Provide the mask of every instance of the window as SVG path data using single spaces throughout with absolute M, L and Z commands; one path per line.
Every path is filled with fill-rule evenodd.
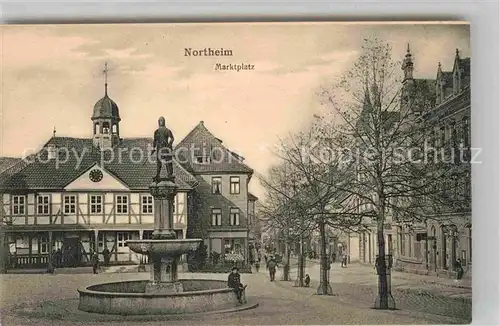
M 219 208 L 213 208 L 212 211 L 212 226 L 221 226 L 222 224 L 222 210 Z
M 406 234 L 408 245 L 408 257 L 412 257 L 412 242 L 411 244 L 412 237 L 410 233 L 408 233 Z
M 125 247 L 126 245 L 126 241 L 130 240 L 131 238 L 129 233 L 127 232 L 118 232 L 117 235 L 117 243 L 118 247 Z
M 16 239 L 16 248 L 21 249 L 28 249 L 29 247 L 29 237 L 26 235 L 21 235 L 17 238 Z
M 406 256 L 405 236 L 405 234 L 403 232 L 403 228 L 401 227 L 399 227 L 399 229 L 400 235 L 399 233 L 400 239 L 400 251 L 402 256 Z
M 109 134 L 109 122 L 103 122 L 102 129 L 103 130 L 102 133 L 105 134 Z
M 142 213 L 145 214 L 149 214 L 153 213 L 153 197 L 148 195 L 146 195 L 142 197 Z
M 99 251 L 102 251 L 104 248 L 104 232 L 103 234 L 102 232 L 98 234 L 98 243 Z
M 240 215 L 239 208 L 231 208 L 230 211 L 230 225 L 232 225 L 236 226 L 240 225 Z
M 230 177 L 230 194 L 239 194 L 240 192 L 240 177 Z
M 465 148 L 468 148 L 469 146 L 469 119 L 468 117 L 464 117 L 462 120 L 462 130 L 463 136 L 462 143 L 463 143 Z
M 47 254 L 49 253 L 50 245 L 47 237 L 43 236 L 40 239 L 40 249 L 39 253 L 42 254 Z
M 414 248 L 415 258 L 420 259 L 422 259 L 422 241 L 426 241 L 427 239 L 427 234 L 425 233 L 417 233 L 414 242 Z
M 212 194 L 221 194 L 222 190 L 222 181 L 221 177 L 212 177 Z
M 128 212 L 128 197 L 125 195 L 118 195 L 120 196 L 116 196 L 116 210 L 117 214 L 127 214 Z
M 202 155 L 204 156 L 197 156 L 195 157 L 196 163 L 201 164 L 206 164 L 210 163 L 210 157 L 208 156 Z
M 67 214 L 74 214 L 76 211 L 76 196 L 72 195 L 68 195 L 64 196 L 64 213 Z
M 24 215 L 25 213 L 25 196 L 13 196 L 13 215 Z
M 238 253 L 243 254 L 242 249 L 241 239 L 235 238 L 237 239 L 225 239 L 224 242 L 224 250 L 225 254 L 236 253 Z
M 49 215 L 49 198 L 51 198 L 47 195 L 41 195 L 37 197 L 37 214 L 40 215 Z
M 457 138 L 456 125 L 455 121 L 452 121 L 450 125 L 451 133 L 450 138 L 451 136 L 451 142 L 454 148 L 456 145 L 458 140 Z
M 446 142 L 446 135 L 445 128 L 443 125 L 440 129 L 440 147 L 444 147 Z
M 103 212 L 102 209 L 102 196 L 100 195 L 91 195 L 90 198 L 90 212 L 93 214 L 98 214 Z

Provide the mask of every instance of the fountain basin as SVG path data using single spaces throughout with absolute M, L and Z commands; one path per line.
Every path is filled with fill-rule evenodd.
M 155 240 L 147 239 L 141 240 L 129 240 L 126 242 L 128 247 L 134 252 L 147 255 L 147 254 L 160 255 L 167 257 L 177 257 L 183 255 L 189 251 L 196 250 L 201 242 L 204 240 L 200 239 L 159 239 Z
M 176 281 L 181 283 L 185 292 L 163 294 L 159 293 L 145 293 L 148 280 L 118 282 L 93 285 L 86 288 L 78 290 L 80 298 L 78 309 L 87 312 L 106 314 L 125 315 L 143 315 L 147 314 L 164 315 L 219 311 L 233 308 L 238 306 L 236 295 L 233 290 L 227 287 L 227 282 L 220 280 L 184 279 Z

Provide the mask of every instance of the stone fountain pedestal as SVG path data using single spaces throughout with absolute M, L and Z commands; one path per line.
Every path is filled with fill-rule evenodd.
M 152 293 L 163 294 L 183 292 L 183 288 L 182 283 L 178 282 L 178 267 L 180 256 L 190 251 L 197 249 L 202 239 L 178 239 L 175 231 L 173 228 L 173 204 L 178 188 L 174 181 L 173 177 L 158 180 L 153 182 L 150 186 L 150 192 L 154 199 L 154 231 L 152 240 L 130 240 L 126 243 L 132 251 L 148 255 L 149 261 L 151 265 L 150 280 L 146 287 L 146 293 Z

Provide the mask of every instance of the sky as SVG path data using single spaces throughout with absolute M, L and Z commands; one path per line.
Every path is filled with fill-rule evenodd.
M 200 121 L 232 150 L 245 157 L 245 162 L 259 174 L 265 174 L 268 168 L 277 162 L 272 147 L 282 138 L 307 126 L 314 114 L 324 113 L 317 94 L 319 88 L 333 82 L 351 67 L 358 55 L 363 38 L 375 36 L 392 45 L 394 59 L 403 60 L 409 42 L 414 61 L 414 78 L 435 78 L 439 61 L 446 72 L 452 70 L 455 49 L 459 48 L 462 58 L 471 56 L 469 25 L 444 23 L 419 24 L 326 23 L 238 23 L 194 24 L 35 25 L 2 26 L 0 47 L 2 84 L 0 118 L 0 156 L 20 156 L 38 149 L 51 137 L 55 126 L 57 136 L 92 137 L 91 115 L 94 104 L 104 95 L 103 63 L 108 62 L 108 94 L 118 104 L 121 118 L 120 137 L 152 137 L 159 116 L 164 116 L 177 141 L 186 135 Z M 208 48 L 233 50 L 233 57 L 185 57 L 185 48 L 200 49 Z M 215 71 L 215 63 L 252 64 L 256 69 L 249 71 Z M 264 195 L 255 177 L 249 187 L 259 198 Z

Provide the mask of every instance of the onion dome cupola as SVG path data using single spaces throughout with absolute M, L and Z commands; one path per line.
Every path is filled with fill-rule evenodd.
M 119 125 L 120 119 L 118 106 L 108 95 L 108 89 L 107 76 L 108 72 L 107 63 L 105 63 L 105 67 L 103 73 L 105 77 L 105 93 L 103 98 L 96 102 L 93 109 L 93 114 L 91 119 L 93 123 L 93 141 L 94 145 L 102 149 L 110 148 L 116 145 L 120 141 L 119 132 Z

